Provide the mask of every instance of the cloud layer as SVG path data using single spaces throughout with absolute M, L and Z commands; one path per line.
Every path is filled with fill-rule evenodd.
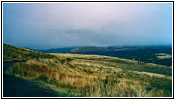
M 74 46 L 85 46 L 89 45 L 94 46 L 111 46 L 134 45 L 172 45 L 172 3 L 3 3 L 3 37 L 4 43 L 8 43 L 13 45 L 38 49 L 43 49 L 63 47 Z

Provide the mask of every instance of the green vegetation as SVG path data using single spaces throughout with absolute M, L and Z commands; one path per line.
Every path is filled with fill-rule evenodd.
M 113 46 L 115 47 L 78 47 L 70 50 L 70 53 L 81 54 L 92 54 L 101 55 L 117 57 L 128 59 L 134 60 L 133 59 L 140 61 L 147 63 L 152 63 L 159 64 L 163 65 L 172 66 L 172 47 L 170 46 L 147 46 L 141 47 L 143 46 L 129 47 L 117 47 Z M 160 54 L 162 55 L 159 55 Z
M 13 76 L 22 78 L 29 81 L 34 81 L 39 82 L 48 86 L 55 91 L 62 93 L 69 94 L 73 96 L 101 97 L 172 97 L 172 91 L 171 68 L 167 66 L 147 63 L 142 64 L 138 64 L 138 62 L 133 60 L 121 59 L 122 58 L 102 56 L 92 55 L 67 54 L 47 54 L 41 53 L 42 57 L 37 57 L 33 56 L 25 57 L 25 52 L 29 52 L 24 49 L 24 50 L 17 48 L 17 49 L 24 58 L 26 58 L 26 62 L 18 63 L 15 64 L 11 67 L 4 71 L 5 74 Z M 15 48 L 15 47 L 10 46 L 8 52 L 12 52 Z M 7 52 L 3 54 L 6 56 Z M 9 58 L 12 58 L 9 54 Z M 33 52 L 29 50 L 31 53 Z M 13 53 L 12 54 L 13 57 Z
M 21 48 L 13 46 L 7 44 L 3 44 L 3 60 L 4 62 L 13 61 L 25 61 L 31 59 L 46 58 L 52 58 L 55 56 L 48 54 L 39 52 L 31 50 Z

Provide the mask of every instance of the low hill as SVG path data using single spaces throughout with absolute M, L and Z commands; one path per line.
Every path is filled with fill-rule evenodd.
M 170 46 L 131 46 L 119 47 L 115 46 L 107 47 L 103 47 L 89 46 L 85 46 L 83 47 L 77 47 L 65 48 L 61 48 L 45 50 L 40 50 L 41 52 L 52 53 L 67 53 L 80 54 L 101 55 L 117 57 L 128 59 L 134 59 L 138 61 L 141 61 L 147 63 L 154 63 L 163 65 L 172 66 L 172 56 L 171 58 L 172 52 L 172 47 Z M 164 57 L 164 59 L 159 59 L 162 58 L 157 55 L 158 54 L 159 54 L 162 53 L 169 56 Z
M 64 48 L 57 48 L 45 50 L 36 50 L 38 51 L 48 53 L 67 53 L 71 52 L 72 48 L 73 49 L 77 47 L 66 47 Z
M 4 73 L 8 75 L 21 78 L 27 80 L 27 81 L 38 82 L 50 87 L 53 90 L 59 93 L 63 93 L 70 94 L 74 96 L 97 97 L 172 97 L 172 68 L 168 66 L 155 64 L 151 63 L 140 63 L 136 60 L 132 60 L 122 59 L 117 57 L 113 57 L 94 55 L 70 54 L 67 53 L 65 54 L 52 53 L 50 54 L 41 53 L 48 56 L 50 57 L 41 57 L 37 58 L 33 57 L 28 58 L 25 62 L 19 63 L 21 62 L 15 64 L 11 67 L 5 70 Z M 9 46 L 8 49 L 9 54 L 5 53 L 3 55 L 8 54 L 10 59 L 14 57 L 9 56 L 15 50 L 22 52 L 22 57 L 26 58 L 25 52 L 29 52 L 20 48 L 15 49 L 17 47 Z
M 17 61 L 25 61 L 31 59 L 46 58 L 52 58 L 55 56 L 48 54 L 44 53 L 31 50 L 17 47 L 6 44 L 3 44 L 3 60 L 4 62 Z

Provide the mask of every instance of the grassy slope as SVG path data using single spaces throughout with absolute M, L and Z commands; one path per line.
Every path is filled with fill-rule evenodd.
M 172 48 L 169 46 L 148 46 L 140 47 L 142 46 L 139 46 L 135 47 L 120 47 L 122 48 L 116 47 L 78 47 L 71 50 L 70 52 L 77 54 L 92 54 L 103 55 L 117 57 L 128 59 L 133 59 L 147 63 L 154 63 L 163 65 L 172 66 L 172 61 L 171 57 L 169 57 L 165 59 L 160 59 L 156 53 L 163 53 L 167 54 L 171 56 L 172 54 Z
M 33 81 L 37 81 L 45 84 L 50 87 L 54 90 L 59 92 L 71 94 L 79 96 L 115 96 L 119 97 L 142 96 L 153 96 L 157 97 L 161 96 L 171 96 L 172 85 L 171 76 L 171 68 L 165 66 L 153 64 L 138 64 L 137 61 L 122 59 L 114 57 L 91 55 L 66 54 L 51 54 L 54 55 L 52 58 L 43 57 L 38 59 L 33 59 L 36 57 L 27 58 L 30 59 L 23 63 L 18 63 L 13 66 L 5 71 L 6 74 L 22 78 L 28 80 Z M 15 48 L 11 47 L 11 50 L 9 47 L 9 52 Z M 27 51 L 21 50 L 19 53 Z M 3 53 L 6 54 L 8 53 Z M 9 57 L 12 58 L 14 57 Z
M 48 54 L 35 51 L 21 48 L 13 46 L 7 44 L 3 44 L 3 61 L 7 62 L 12 61 L 25 61 L 29 59 L 33 59 L 44 58 L 52 58 L 55 56 L 51 55 Z

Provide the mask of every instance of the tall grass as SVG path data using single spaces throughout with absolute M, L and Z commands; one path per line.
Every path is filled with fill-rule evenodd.
M 128 71 L 125 69 L 119 69 L 114 67 L 110 67 L 104 64 L 95 64 L 95 66 L 93 62 L 86 62 L 85 60 L 84 64 L 82 59 L 80 64 L 79 60 L 77 60 L 72 58 L 68 60 L 66 56 L 65 58 L 58 59 L 60 58 L 54 59 L 56 58 L 50 59 L 36 59 L 28 60 L 27 62 L 23 63 L 18 63 L 16 64 L 12 67 L 6 70 L 5 73 L 11 75 L 29 80 L 42 82 L 51 86 L 51 88 L 60 91 L 61 89 L 65 91 L 63 92 L 71 93 L 83 96 L 94 97 L 110 97 L 108 96 L 123 97 L 157 97 L 172 96 L 171 92 L 172 88 L 171 85 L 171 80 L 168 78 L 157 77 L 151 76 L 145 74 L 141 74 L 130 71 Z

